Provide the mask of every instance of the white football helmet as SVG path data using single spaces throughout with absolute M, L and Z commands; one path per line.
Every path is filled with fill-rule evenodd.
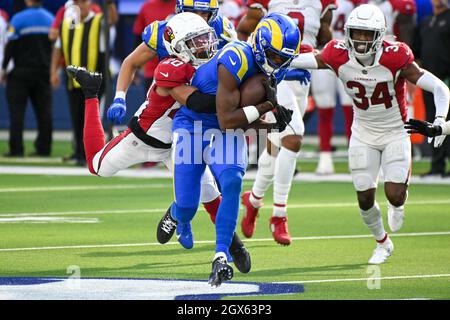
M 169 54 L 177 57 L 185 63 L 189 62 L 194 65 L 199 65 L 206 62 L 212 58 L 217 51 L 218 40 L 214 29 L 210 27 L 206 21 L 198 15 L 190 12 L 184 12 L 175 15 L 168 21 L 164 31 L 163 40 L 165 47 Z
M 350 14 L 344 26 L 345 34 L 345 42 L 349 52 L 358 58 L 364 58 L 373 55 L 382 47 L 382 43 L 386 32 L 386 20 L 384 14 L 377 6 L 370 4 L 364 4 L 355 8 Z M 352 30 L 358 30 L 373 31 L 373 39 L 369 41 L 361 41 L 353 39 Z

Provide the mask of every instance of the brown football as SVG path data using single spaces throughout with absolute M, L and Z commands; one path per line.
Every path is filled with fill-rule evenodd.
M 245 81 L 240 87 L 240 108 L 251 105 L 256 105 L 265 101 L 266 97 L 264 86 L 262 84 L 262 80 L 267 77 L 263 74 L 258 74 L 253 76 Z

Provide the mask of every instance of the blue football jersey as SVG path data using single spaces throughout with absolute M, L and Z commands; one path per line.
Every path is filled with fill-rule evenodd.
M 245 42 L 239 41 L 235 41 L 228 44 L 222 49 L 209 61 L 198 68 L 192 80 L 192 85 L 198 88 L 202 93 L 215 95 L 217 91 L 218 81 L 218 66 L 221 64 L 234 76 L 239 86 L 247 79 L 261 72 L 261 70 L 255 60 L 252 50 L 251 45 Z M 183 106 L 175 117 L 187 117 L 194 121 L 200 121 L 201 119 L 204 128 L 220 128 L 216 114 L 198 113 L 188 109 L 187 107 Z
M 142 41 L 150 48 L 156 52 L 160 60 L 167 58 L 169 54 L 166 49 L 163 42 L 163 38 L 164 30 L 168 20 L 162 21 L 155 21 L 149 25 L 145 28 L 142 34 Z M 226 18 L 221 17 L 217 16 L 215 20 L 210 24 L 215 31 L 218 38 L 218 49 L 223 48 L 228 42 L 223 38 L 233 38 L 235 33 L 234 27 L 230 21 Z

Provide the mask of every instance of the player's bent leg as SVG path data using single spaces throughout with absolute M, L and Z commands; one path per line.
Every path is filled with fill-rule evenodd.
M 266 148 L 262 153 L 258 161 L 258 169 L 256 175 L 256 177 L 251 190 L 243 193 L 241 199 L 244 209 L 244 215 L 241 222 L 242 231 L 245 237 L 250 238 L 252 237 L 256 227 L 256 219 L 258 216 L 259 208 L 263 206 L 263 200 L 265 193 L 272 182 L 274 175 L 276 158 L 270 153 L 273 149 L 269 140 Z
M 94 98 L 90 99 L 85 99 L 85 112 L 83 134 L 83 139 L 87 164 L 90 172 L 95 175 L 97 175 L 97 171 L 93 168 L 93 159 L 96 154 L 105 146 L 105 137 L 103 127 L 101 121 L 99 110 L 99 102 L 98 98 Z
M 388 223 L 390 228 L 394 233 L 402 227 L 404 219 L 404 207 L 407 197 L 407 189 L 411 171 L 411 145 L 409 137 L 404 136 L 388 144 L 382 154 L 382 167 L 385 178 L 385 193 L 388 200 Z
M 287 135 L 282 138 L 281 142 L 282 146 L 277 157 L 275 167 L 274 192 L 274 200 L 272 216 L 269 222 L 270 229 L 276 242 L 283 245 L 289 245 L 291 242 L 291 238 L 288 230 L 287 217 L 287 205 L 288 197 L 291 187 L 297 162 L 298 153 L 300 150 L 302 141 L 302 137 L 298 135 Z

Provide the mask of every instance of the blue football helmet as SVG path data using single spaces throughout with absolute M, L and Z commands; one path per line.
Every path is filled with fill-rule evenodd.
M 256 61 L 264 73 L 268 75 L 275 75 L 280 72 L 284 73 L 292 60 L 299 54 L 301 39 L 300 31 L 295 23 L 289 16 L 279 13 L 271 13 L 263 18 L 256 27 L 251 40 L 252 48 Z
M 187 12 L 206 12 L 210 14 L 208 18 L 207 22 L 210 23 L 216 18 L 219 10 L 218 0 L 176 0 L 176 13 Z

